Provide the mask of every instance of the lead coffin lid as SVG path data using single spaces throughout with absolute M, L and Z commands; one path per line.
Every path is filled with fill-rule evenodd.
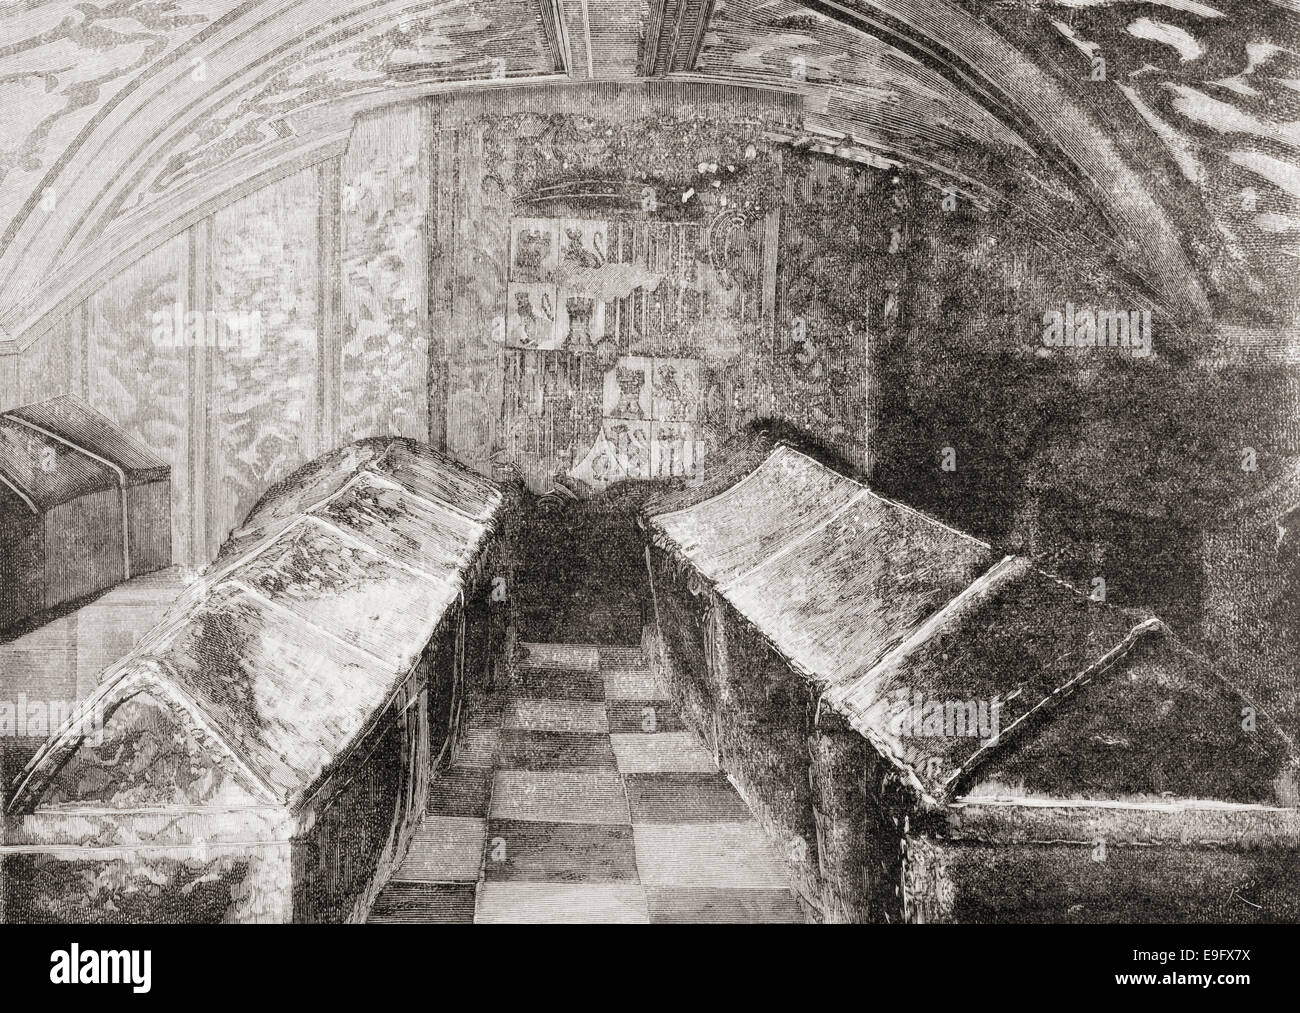
M 1183 663 L 1185 653 L 1155 616 L 1102 603 L 1019 557 L 998 558 L 990 546 L 868 489 L 788 447 L 778 447 L 749 475 L 702 503 L 648 518 L 652 540 L 694 568 L 797 672 L 818 689 L 822 702 L 872 742 L 930 801 L 951 798 L 973 769 L 1020 736 L 1042 734 L 1048 714 L 1082 687 L 1129 672 L 1130 658 L 1166 640 L 1173 644 L 1170 671 L 1202 687 L 1197 692 L 1226 714 L 1243 699 L 1204 666 Z M 970 725 L 939 732 L 924 723 L 925 707 L 937 705 Z M 1223 726 L 1216 739 L 1233 738 L 1236 729 Z
M 164 689 L 156 695 L 187 711 L 186 722 L 206 728 L 264 800 L 295 808 L 360 738 L 405 679 L 460 594 L 465 579 L 484 552 L 503 499 L 490 483 L 414 440 L 367 440 L 305 467 L 263 499 L 205 574 L 186 590 L 131 654 L 106 672 L 98 691 L 27 766 L 9 808 L 12 812 L 35 804 L 52 775 L 81 744 L 79 729 L 95 705 L 109 710 L 140 689 L 141 680 Z

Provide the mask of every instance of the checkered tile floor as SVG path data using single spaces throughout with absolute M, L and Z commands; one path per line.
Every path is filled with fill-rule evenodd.
M 803 920 L 779 862 L 762 831 L 699 739 L 687 729 L 635 649 L 529 644 L 521 686 L 505 704 L 472 717 L 472 728 L 451 769 L 435 780 L 425 818 L 406 859 L 379 898 L 369 920 L 388 923 L 617 922 L 799 922 Z

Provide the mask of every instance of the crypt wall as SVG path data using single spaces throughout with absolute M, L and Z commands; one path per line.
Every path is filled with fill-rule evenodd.
M 173 465 L 175 558 L 189 566 L 205 563 L 266 487 L 318 453 L 367 434 L 394 433 L 430 440 L 485 473 L 515 464 L 538 493 L 560 484 L 592 493 L 620 479 L 693 474 L 724 435 L 754 418 L 784 418 L 819 438 L 880 489 L 1008 549 L 1029 552 L 1082 586 L 1103 575 L 1112 601 L 1155 608 L 1184 634 L 1199 634 L 1209 598 L 1229 596 L 1203 532 L 1285 479 L 1298 457 L 1295 366 L 1256 345 L 1223 348 L 1210 320 L 1172 317 L 1102 250 L 1036 229 L 1014 202 L 982 204 L 946 190 L 929 173 L 863 152 L 837 158 L 806 143 L 803 102 L 780 90 L 664 81 L 536 85 L 449 94 L 393 105 L 356 118 L 346 149 L 222 204 L 0 355 L 0 406 L 77 392 L 123 423 Z M 1151 311 L 1152 354 L 1127 349 L 1045 347 L 1044 314 L 1069 306 Z M 1243 447 L 1257 452 L 1254 471 L 1240 467 Z

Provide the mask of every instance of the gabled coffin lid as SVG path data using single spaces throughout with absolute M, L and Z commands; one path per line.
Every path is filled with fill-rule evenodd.
M 21 522 L 26 519 L 39 518 L 41 511 L 24 491 L 23 491 L 0 470 L 0 524 Z
M 122 469 L 132 483 L 146 482 L 169 477 L 170 469 L 166 462 L 107 417 L 74 395 L 61 395 L 50 399 L 10 410 L 5 413 L 10 418 L 27 423 L 67 441 L 108 461 Z
M 996 785 L 1013 796 L 1065 794 L 1075 799 L 1161 801 L 1169 797 L 1255 804 L 1296 805 L 1295 749 L 1271 718 L 1183 645 L 1153 615 L 1106 605 L 1015 556 L 1005 558 L 853 683 L 831 689 L 825 701 L 904 769 L 930 801 L 951 801 L 975 781 L 986 796 Z M 1248 711 L 1256 717 L 1248 729 L 1241 720 Z
M 942 798 L 965 769 L 1014 735 L 1043 708 L 1058 703 L 1065 693 L 1087 680 L 1100 677 L 1142 638 L 1163 631 L 1158 621 L 1099 603 L 1018 557 L 1007 557 L 981 576 L 853 681 L 832 688 L 825 701 L 899 764 L 912 772 L 930 799 Z
M 6 415 L 0 414 L 0 484 L 21 501 L 28 513 L 44 514 L 55 507 L 92 493 L 120 488 L 119 476 L 112 467 L 41 433 Z M 17 505 L 11 502 L 8 509 L 16 511 Z
M 1163 627 L 1146 632 L 1106 669 L 1073 685 L 1067 697 L 1042 716 L 1031 732 L 1014 736 L 1007 744 L 970 765 L 953 788 L 963 800 L 1042 806 L 1118 802 L 1138 806 L 1227 804 L 1293 808 L 1298 801 L 1294 747 L 1267 713 L 1226 682 L 1205 659 L 1190 651 Z
M 235 556 L 230 542 L 207 573 L 188 589 L 132 653 L 107 672 L 101 691 L 110 697 L 142 666 L 158 673 L 198 723 L 210 728 L 224 750 L 254 779 L 266 800 L 296 809 L 335 765 L 363 736 L 415 665 L 483 550 L 502 497 L 490 483 L 430 449 L 408 440 L 384 439 L 331 455 L 330 467 L 316 462 L 301 470 L 302 482 L 280 483 L 275 499 L 264 499 L 253 513 L 273 519 Z M 35 805 L 52 771 L 59 767 L 84 717 L 84 708 L 30 763 L 10 805 L 11 812 Z M 435 489 L 474 491 L 456 503 L 425 498 Z M 400 470 L 367 470 L 396 446 Z M 293 511 L 276 511 L 280 497 L 294 499 Z M 466 501 L 484 520 L 473 519 L 460 509 Z
M 719 494 L 688 508 L 655 516 L 651 523 L 704 576 L 717 585 L 730 581 L 828 521 L 839 510 L 865 492 L 861 486 L 789 447 L 777 446 L 756 469 Z
M 173 804 L 235 806 L 273 802 L 256 776 L 231 752 L 203 719 L 202 711 L 156 663 L 146 660 L 118 672 L 111 680 L 99 686 L 81 708 L 81 717 L 103 716 L 103 728 L 71 723 L 59 731 L 44 748 L 45 760 L 39 771 L 43 802 L 55 808 L 155 808 Z M 93 746 L 81 737 L 102 730 L 103 741 Z
M 984 571 L 993 556 L 989 546 L 865 490 L 790 543 L 718 589 L 720 595 L 760 630 L 779 652 L 824 690 L 853 680 L 922 622 L 958 594 Z
M 989 545 L 884 498 L 788 446 L 779 446 L 749 475 L 718 495 L 688 508 L 650 518 L 652 537 L 684 558 L 766 637 L 796 670 L 825 687 L 851 680 L 982 573 L 994 557 Z
M 1077 688 L 1121 668 L 1127 655 L 1148 641 L 1169 636 L 1156 618 L 1102 604 L 1015 556 L 996 563 L 990 546 L 885 498 L 784 447 L 774 451 L 753 473 L 707 501 L 650 519 L 652 538 L 690 562 L 793 668 L 821 689 L 823 702 L 867 738 L 931 802 L 947 799 L 966 773 L 1024 731 Z M 924 720 L 937 703 L 944 717 L 938 735 Z

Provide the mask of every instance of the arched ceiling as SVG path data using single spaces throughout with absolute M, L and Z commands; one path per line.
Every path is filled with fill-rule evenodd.
M 166 237 L 259 185 L 343 150 L 358 112 L 442 90 L 639 77 L 723 80 L 802 94 L 805 112 L 788 142 L 879 165 L 904 167 L 989 207 L 1013 212 L 1066 250 L 1091 246 L 1180 319 L 1208 312 L 1219 290 L 1271 294 L 1300 253 L 1300 51 L 1297 0 L 1035 0 L 802 0 L 96 0 L 19 0 L 0 8 L 0 332 L 26 340 L 59 310 Z M 1095 55 L 1108 60 L 1105 81 L 1091 80 Z

